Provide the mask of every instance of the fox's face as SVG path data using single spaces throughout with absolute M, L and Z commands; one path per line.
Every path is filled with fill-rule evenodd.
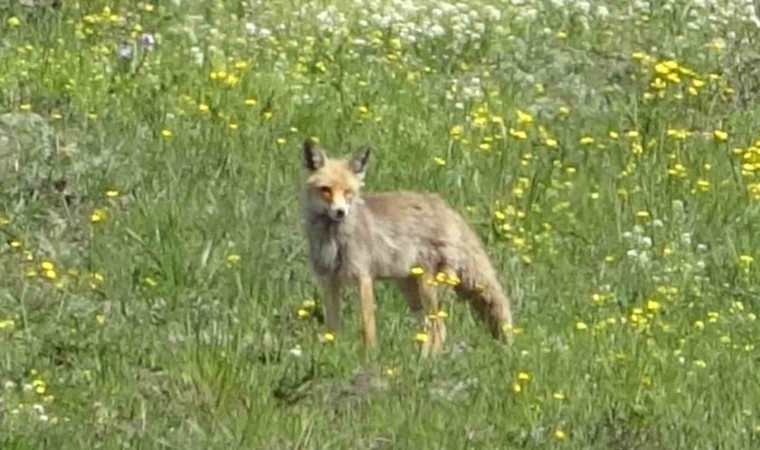
M 369 161 L 370 148 L 366 146 L 360 148 L 351 160 L 337 159 L 328 158 L 323 150 L 319 149 L 313 141 L 307 139 L 303 148 L 305 166 L 308 172 L 306 183 L 309 205 L 317 214 L 324 215 L 335 221 L 341 221 L 346 218 L 351 211 L 354 204 L 359 198 L 359 194 Z

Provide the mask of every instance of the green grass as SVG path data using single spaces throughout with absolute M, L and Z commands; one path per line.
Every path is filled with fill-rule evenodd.
M 754 448 L 760 440 L 760 386 L 757 378 L 760 298 L 760 119 L 756 79 L 757 17 L 727 1 L 704 8 L 677 1 L 654 2 L 653 12 L 609 2 L 608 12 L 531 1 L 503 8 L 497 19 L 482 0 L 467 0 L 458 13 L 441 3 L 421 1 L 419 12 L 392 5 L 359 8 L 339 1 L 336 32 L 319 28 L 327 5 L 306 7 L 297 2 L 184 1 L 147 6 L 131 2 L 63 2 L 59 8 L 0 7 L 0 232 L 7 243 L 0 250 L 0 448 L 597 448 L 601 449 Z M 519 334 L 511 349 L 498 346 L 462 303 L 450 303 L 448 353 L 422 362 L 416 356 L 416 325 L 394 288 L 377 286 L 379 350 L 367 358 L 362 355 L 356 292 L 347 292 L 343 312 L 346 331 L 325 344 L 319 293 L 308 269 L 300 224 L 301 142 L 315 135 L 331 154 L 346 154 L 365 141 L 375 147 L 365 189 L 436 190 L 469 219 L 483 239 L 513 303 Z M 158 33 L 158 46 L 150 52 L 136 44 L 142 32 Z M 131 60 L 120 59 L 116 51 L 122 41 L 134 45 Z M 396 11 L 397 22 L 382 21 Z

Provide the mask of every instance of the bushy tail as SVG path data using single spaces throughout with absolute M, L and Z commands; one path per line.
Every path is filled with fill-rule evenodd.
M 460 298 L 468 301 L 475 315 L 487 324 L 493 337 L 507 343 L 511 343 L 512 331 L 512 315 L 510 303 L 497 277 L 494 269 L 488 257 L 482 248 L 470 248 L 466 259 L 458 272 L 460 283 L 455 287 L 455 291 Z

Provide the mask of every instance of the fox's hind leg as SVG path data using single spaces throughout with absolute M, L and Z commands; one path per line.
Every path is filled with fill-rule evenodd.
M 443 349 L 446 337 L 446 328 L 442 318 L 438 313 L 438 293 L 432 276 L 424 275 L 420 277 L 411 277 L 400 281 L 396 283 L 406 299 L 408 306 L 425 332 L 426 338 L 421 344 L 420 353 L 422 357 L 440 353 Z

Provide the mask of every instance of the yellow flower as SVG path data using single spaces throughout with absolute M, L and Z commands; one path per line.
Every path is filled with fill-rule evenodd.
M 257 100 L 254 98 L 248 97 L 250 98 L 246 98 L 244 102 L 246 106 L 252 106 L 257 104 Z
M 31 109 L 31 105 L 29 104 L 21 104 L 19 107 L 20 110 L 25 111 L 30 111 Z
M 287 139 L 282 137 L 281 138 L 277 138 L 276 142 L 280 145 L 285 145 L 287 143 Z
M 658 302 L 654 300 L 648 300 L 647 303 L 647 309 L 650 311 L 655 312 L 660 310 L 662 305 Z
M 722 130 L 715 130 L 713 133 L 714 137 L 717 142 L 726 142 L 728 139 L 728 133 Z
M 95 318 L 96 322 L 100 325 L 103 325 L 105 322 L 105 316 L 100 314 L 99 314 L 95 316 Z
M 424 274 L 424 269 L 420 266 L 415 266 L 411 268 L 411 271 L 412 275 L 418 276 L 422 276 L 420 275 Z
M 429 337 L 427 333 L 423 332 L 418 332 L 420 333 L 416 333 L 415 337 L 415 341 L 419 343 L 424 343 L 428 341 Z
M 440 166 L 442 166 L 446 165 L 446 160 L 442 158 L 438 157 L 434 157 L 433 159 L 434 163 Z
M 335 340 L 335 336 L 333 333 L 329 332 L 326 332 L 323 334 L 323 338 L 324 342 L 328 342 L 328 343 L 336 341 Z
M 0 320 L 0 330 L 11 330 L 15 327 L 15 323 L 14 320 L 10 319 L 5 319 L 7 320 Z
M 54 268 L 55 268 L 53 263 L 49 261 L 42 261 L 40 265 L 41 269 L 45 271 L 54 270 Z
M 584 331 L 588 330 L 588 327 L 586 323 L 582 322 L 578 321 L 575 326 L 578 331 Z
M 524 131 L 520 130 L 516 130 L 512 128 L 510 128 L 509 133 L 511 136 L 519 140 L 523 140 L 527 139 L 527 133 Z
M 111 190 L 107 190 L 105 194 L 107 198 L 114 198 L 118 196 L 119 195 L 119 191 L 114 189 L 109 189 Z
M 238 254 L 231 254 L 227 256 L 227 262 L 231 264 L 235 264 L 241 261 L 242 257 Z
M 518 372 L 517 379 L 520 381 L 529 381 L 531 377 L 530 376 L 528 373 L 524 372 L 520 372 L 519 374 Z
M 694 367 L 701 368 L 705 368 L 706 366 L 706 365 L 705 361 L 701 360 L 695 360 L 693 363 Z
M 555 439 L 561 441 L 566 439 L 566 434 L 563 430 L 559 429 L 557 429 L 556 431 L 555 429 L 554 435 Z
M 579 141 L 580 144 L 583 145 L 589 145 L 594 143 L 594 138 L 589 136 L 583 136 Z
M 739 258 L 740 265 L 749 266 L 754 262 L 754 258 L 752 256 L 748 255 L 742 255 Z
M 700 320 L 696 320 L 694 324 L 695 328 L 699 330 L 703 330 L 705 326 L 704 322 Z
M 554 139 L 550 138 L 548 138 L 545 140 L 545 144 L 550 148 L 556 148 L 558 145 L 558 141 Z
M 513 382 L 512 387 L 513 392 L 518 393 L 522 392 L 522 386 L 518 383 L 514 383 Z
M 529 114 L 519 110 L 517 110 L 517 118 L 518 124 L 529 124 L 533 123 L 533 117 Z
M 107 220 L 108 216 L 107 212 L 104 209 L 100 208 L 96 208 L 91 215 L 90 219 L 92 223 L 99 223 L 104 221 Z
M 206 104 L 203 103 L 199 104 L 198 108 L 201 113 L 205 113 L 209 111 L 209 106 Z
M 561 401 L 566 399 L 566 395 L 563 393 L 559 391 L 553 393 L 552 396 L 555 400 L 557 400 Z
M 609 137 L 614 140 L 618 139 L 620 134 L 614 131 L 610 131 L 609 133 Z
M 297 317 L 302 320 L 306 319 L 309 317 L 309 313 L 307 310 L 303 309 L 299 309 L 297 312 Z
M 567 117 L 570 113 L 570 109 L 569 108 L 565 106 L 561 106 L 558 110 L 558 114 L 563 117 Z
M 158 283 L 154 278 L 150 277 L 145 277 L 144 280 L 145 284 L 146 284 L 151 287 L 155 287 L 159 284 Z
M 170 138 L 173 134 L 171 130 L 167 129 L 163 129 L 161 132 L 161 135 L 165 138 Z
M 7 21 L 8 25 L 12 26 L 13 27 L 17 27 L 21 25 L 21 22 L 19 18 L 15 16 L 11 16 Z

